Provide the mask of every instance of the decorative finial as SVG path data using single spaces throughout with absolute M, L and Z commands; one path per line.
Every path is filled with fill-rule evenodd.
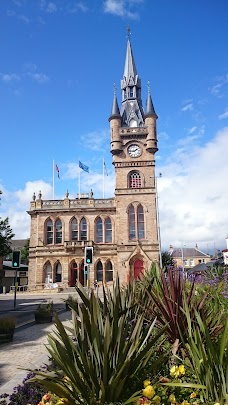
M 36 196 L 34 191 L 33 196 L 32 198 L 34 202 L 36 200 Z
M 150 94 L 150 81 L 147 82 L 148 94 Z
M 91 188 L 90 194 L 90 198 L 93 198 L 93 190 Z
M 116 96 L 116 84 L 115 82 L 113 86 L 114 90 L 114 96 Z
M 38 197 L 40 200 L 42 198 L 42 194 L 40 190 L 39 192 Z
M 69 196 L 69 193 L 67 189 L 66 194 L 66 198 L 70 197 Z
M 130 40 L 131 30 L 129 26 L 127 28 L 127 36 L 128 40 Z

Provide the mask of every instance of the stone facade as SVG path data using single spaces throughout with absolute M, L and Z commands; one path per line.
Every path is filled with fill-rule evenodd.
M 135 66 L 130 42 L 128 39 L 124 76 L 122 83 L 123 96 L 121 113 L 120 113 L 115 93 L 111 115 L 109 119 L 110 125 L 111 149 L 116 181 L 114 198 L 108 199 L 94 199 L 92 195 L 82 195 L 75 199 L 68 199 L 68 192 L 64 200 L 43 200 L 40 192 L 37 199 L 34 195 L 29 212 L 31 219 L 29 265 L 29 288 L 43 288 L 45 283 L 55 282 L 63 286 L 73 286 L 78 279 L 82 284 L 90 282 L 91 286 L 97 280 L 110 285 L 118 273 L 122 284 L 128 282 L 130 278 L 140 277 L 140 273 L 150 269 L 153 262 L 158 263 L 160 258 L 157 221 L 155 172 L 155 161 L 154 156 L 157 150 L 156 121 L 157 117 L 153 107 L 149 89 L 145 114 L 141 104 L 141 85 Z M 88 245 L 93 247 L 93 260 L 87 269 L 88 273 L 84 273 L 84 263 L 85 249 Z M 72 219 L 77 225 L 77 236 L 74 235 Z M 62 239 L 56 242 L 55 233 Z M 83 227 L 86 223 L 86 231 L 83 235 Z M 53 239 L 48 239 L 52 232 Z M 99 241 L 98 234 L 103 237 Z M 106 227 L 108 236 L 106 241 Z

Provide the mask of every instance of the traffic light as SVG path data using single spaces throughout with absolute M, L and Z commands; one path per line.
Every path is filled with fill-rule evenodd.
M 86 263 L 84 266 L 84 274 L 86 274 L 87 276 L 88 272 L 88 266 Z
M 85 262 L 86 264 L 90 264 L 92 263 L 93 255 L 93 247 L 85 247 Z
M 13 251 L 12 260 L 12 267 L 15 268 L 20 268 L 20 258 L 21 252 L 19 251 Z

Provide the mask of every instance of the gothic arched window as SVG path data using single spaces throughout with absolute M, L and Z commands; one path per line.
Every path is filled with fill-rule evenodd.
M 99 217 L 98 217 L 95 222 L 95 239 L 96 243 L 102 243 L 103 241 L 103 226 L 102 219 Z
M 113 281 L 113 267 L 111 262 L 110 260 L 106 263 L 105 274 L 105 278 L 106 282 Z
M 76 218 L 73 218 L 71 222 L 71 240 L 73 241 L 77 241 L 78 239 L 78 222 Z
M 137 206 L 137 225 L 138 235 L 138 239 L 144 239 L 145 237 L 144 220 L 144 211 L 142 206 L 141 204 Z
M 44 280 L 45 284 L 52 283 L 53 279 L 52 281 L 52 267 L 50 263 L 51 262 L 47 262 L 44 267 Z
M 62 243 L 62 221 L 59 219 L 58 218 L 55 224 L 55 243 L 58 244 Z
M 51 219 L 47 219 L 49 220 L 46 223 L 46 238 L 47 244 L 53 244 L 53 221 Z
M 142 186 L 142 180 L 139 172 L 138 171 L 134 171 L 130 173 L 128 179 L 129 179 L 128 186 L 130 188 L 141 188 Z
M 103 282 L 103 265 L 100 260 L 97 262 L 96 269 L 96 279 L 99 283 L 99 281 Z
M 129 239 L 132 240 L 139 239 L 137 240 L 143 239 L 145 238 L 145 234 L 144 215 L 144 210 L 141 204 L 140 204 L 136 207 L 135 208 L 132 204 L 129 206 L 128 213 L 129 233 Z
M 87 222 L 85 218 L 83 217 L 80 222 L 80 240 L 87 240 Z
M 110 218 L 109 217 L 105 219 L 105 243 L 111 243 L 112 241 L 112 223 Z
M 133 206 L 134 205 L 130 205 L 128 212 L 128 216 L 129 230 L 129 240 L 136 239 L 136 231 L 135 214 L 135 210 Z
M 59 261 L 56 265 L 55 272 L 55 282 L 61 282 L 62 280 L 62 266 L 60 262 Z

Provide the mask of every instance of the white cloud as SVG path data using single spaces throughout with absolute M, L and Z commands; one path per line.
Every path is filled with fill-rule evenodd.
M 169 139 L 169 135 L 164 131 L 162 133 L 161 131 L 158 135 L 159 142 L 160 141 L 167 141 Z
M 23 14 L 20 15 L 18 15 L 18 19 L 19 19 L 28 24 L 32 21 L 25 15 Z
M 209 90 L 213 95 L 218 97 L 222 97 L 223 95 L 222 90 L 223 92 L 224 88 L 228 83 L 228 74 L 225 74 L 225 75 L 217 77 L 215 81 L 216 81 L 216 84 L 212 85 L 209 89 Z
M 82 136 L 81 135 L 81 139 L 82 143 L 85 143 L 86 140 L 87 149 L 88 147 L 90 150 L 99 151 L 106 151 L 107 146 L 107 142 L 109 141 L 110 134 L 110 130 L 108 129 L 103 129 L 105 130 L 91 132 Z
M 49 79 L 47 75 L 42 73 L 34 73 L 28 72 L 27 75 L 35 81 L 42 84 L 43 83 L 45 83 L 49 81 Z
M 56 3 L 52 2 L 48 2 L 47 0 L 40 0 L 40 7 L 43 12 L 50 14 L 56 13 L 57 11 L 57 7 Z
M 162 177 L 157 180 L 162 249 L 167 249 L 171 243 L 177 247 L 183 242 L 189 247 L 193 247 L 197 242 L 200 249 L 205 251 L 207 246 L 216 243 L 216 247 L 223 249 L 228 230 L 228 212 L 227 208 L 228 190 L 225 183 L 228 176 L 228 162 L 227 158 L 228 140 L 228 126 L 220 131 L 208 142 L 203 146 L 197 146 L 191 142 L 185 144 L 182 148 L 178 148 L 174 154 L 170 155 L 168 162 L 162 166 L 157 165 L 157 172 L 162 172 Z M 34 190 L 37 196 L 40 189 L 44 199 L 52 199 L 52 186 L 40 180 L 36 182 L 27 182 L 24 188 L 14 193 L 8 191 L 0 184 L 0 188 L 3 192 L 1 210 L 1 217 L 9 216 L 11 226 L 18 239 L 29 237 L 30 217 L 25 211 L 29 210 L 29 206 Z M 102 197 L 103 191 L 103 179 L 102 174 L 91 170 L 90 174 L 81 171 L 81 184 L 84 188 L 80 191 L 93 189 L 96 198 Z M 115 182 L 115 177 L 113 168 L 108 168 L 109 176 L 105 178 L 105 197 L 114 196 Z M 78 165 L 74 164 L 65 165 L 64 179 L 75 179 L 78 175 Z M 84 164 L 92 167 L 91 163 L 83 160 Z M 69 197 L 75 198 L 75 195 Z
M 31 63 L 29 64 L 25 64 L 24 68 L 22 69 L 26 72 L 21 74 L 15 73 L 0 73 L 0 77 L 1 81 L 7 84 L 12 83 L 14 83 L 25 79 L 26 77 L 31 79 L 39 83 L 45 83 L 49 81 L 49 77 L 46 74 L 39 72 L 36 65 Z
M 197 129 L 197 127 L 195 126 L 189 129 L 188 130 L 188 134 L 190 134 L 194 133 Z
M 181 111 L 185 111 L 183 112 L 188 111 L 192 111 L 193 109 L 193 105 L 194 104 L 190 103 L 181 108 Z
M 36 197 L 41 189 L 43 194 L 47 200 L 52 198 L 52 188 L 50 184 L 48 184 L 41 180 L 33 182 L 28 181 L 25 185 L 24 189 L 16 191 L 15 193 L 8 191 L 1 186 L 1 189 L 3 192 L 1 204 L 1 218 L 9 217 L 9 222 L 12 229 L 15 234 L 15 239 L 23 239 L 29 237 L 30 229 L 30 217 L 27 212 L 29 209 L 33 194 L 35 191 Z
M 217 133 L 215 137 L 203 147 L 190 148 L 182 153 L 176 153 L 171 157 L 168 165 L 159 168 L 163 175 L 158 181 L 158 187 L 162 245 L 167 248 L 171 244 L 176 245 L 184 240 L 189 246 L 193 246 L 197 241 L 199 246 L 205 249 L 205 244 L 216 241 L 223 248 L 227 234 L 228 213 L 227 208 L 228 190 L 225 185 L 228 174 L 228 162 L 226 156 L 226 151 L 228 147 L 228 127 Z
M 179 140 L 178 144 L 182 146 L 187 146 L 198 139 L 199 137 L 200 136 L 196 134 L 194 135 L 188 135 L 188 136 L 183 138 Z
M 78 13 L 76 12 L 80 11 L 84 13 L 88 11 L 89 10 L 85 3 L 81 1 L 78 2 L 72 6 L 70 5 L 68 5 L 68 12 L 73 14 L 74 13 Z
M 9 83 L 14 81 L 18 81 L 20 80 L 20 76 L 19 75 L 14 73 L 10 74 L 4 74 L 0 73 L 1 80 L 6 83 Z
M 104 6 L 104 13 L 108 13 L 122 17 L 127 17 L 133 19 L 139 18 L 138 17 L 138 13 L 130 9 L 138 4 L 143 2 L 143 0 L 105 0 L 103 4 Z
M 55 3 L 51 2 L 49 2 L 46 7 L 46 12 L 49 13 L 55 13 L 57 11 L 57 7 Z
M 218 117 L 219 119 L 223 119 L 228 118 L 228 108 L 227 108 L 224 113 L 220 114 Z

